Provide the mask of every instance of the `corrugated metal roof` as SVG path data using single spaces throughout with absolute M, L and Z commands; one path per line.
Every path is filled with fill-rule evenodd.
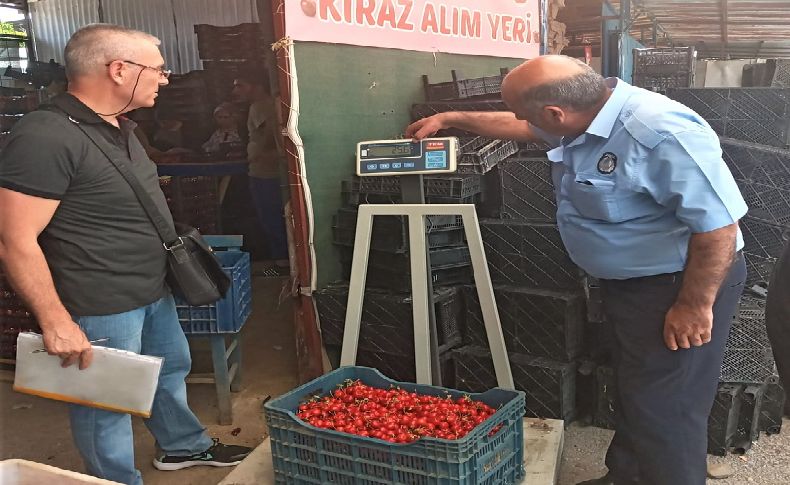
M 697 47 L 699 57 L 728 57 L 733 58 L 756 57 L 790 57 L 790 1 L 786 0 L 631 0 L 633 14 L 639 14 L 632 27 L 632 32 L 651 23 L 654 18 L 675 45 L 693 45 Z M 616 7 L 620 2 L 614 1 Z
M 121 25 L 151 33 L 161 39 L 163 54 L 169 67 L 176 73 L 183 73 L 202 68 L 197 49 L 197 39 L 193 29 L 195 24 L 208 24 L 225 26 L 258 21 L 256 0 L 100 0 L 36 0 L 29 3 L 38 58 L 44 60 L 53 59 L 63 63 L 63 50 L 70 35 L 81 26 L 102 21 Z

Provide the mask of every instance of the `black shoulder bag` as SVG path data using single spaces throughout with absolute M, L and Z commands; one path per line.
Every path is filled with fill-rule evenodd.
M 117 149 L 75 121 L 64 112 L 71 122 L 84 133 L 115 167 L 130 186 L 157 231 L 167 253 L 167 272 L 166 281 L 175 295 L 185 300 L 188 304 L 197 306 L 214 303 L 226 294 L 231 282 L 229 276 L 225 273 L 210 247 L 196 229 L 185 224 L 175 223 L 175 231 L 169 225 L 158 208 L 137 177 L 121 159 L 110 155 L 111 151 Z

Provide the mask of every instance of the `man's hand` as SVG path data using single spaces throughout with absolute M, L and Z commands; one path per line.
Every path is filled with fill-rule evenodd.
M 698 347 L 710 342 L 713 328 L 713 312 L 712 307 L 706 307 L 692 306 L 676 303 L 670 308 L 665 318 L 664 335 L 665 344 L 669 349 L 674 351 L 680 348 L 687 349 L 691 346 Z
M 406 128 L 405 135 L 408 138 L 412 138 L 416 140 L 420 140 L 432 136 L 439 130 L 448 128 L 444 123 L 444 113 L 441 113 L 419 120 L 411 124 Z
M 79 368 L 83 370 L 89 367 L 93 359 L 92 347 L 86 336 L 80 327 L 72 321 L 62 322 L 55 325 L 50 325 L 42 326 L 43 336 L 43 340 L 45 348 L 50 355 L 56 355 L 62 359 L 62 365 L 64 368 L 72 365 L 79 361 Z

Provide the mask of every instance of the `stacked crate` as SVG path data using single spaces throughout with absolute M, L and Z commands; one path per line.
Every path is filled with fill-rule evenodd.
M 694 47 L 669 47 L 665 48 L 633 49 L 633 64 L 632 83 L 637 86 L 656 91 L 664 92 L 672 88 L 687 88 L 693 86 L 696 55 Z
M 394 380 L 415 381 L 414 347 L 411 298 L 411 283 L 408 222 L 406 216 L 376 216 L 373 222 L 357 364 L 377 368 Z M 426 241 L 430 252 L 439 356 L 444 385 L 450 385 L 452 376 L 449 360 L 451 350 L 460 345 L 461 298 L 458 285 L 472 282 L 470 258 L 460 216 L 427 216 L 425 227 Z M 363 177 L 342 183 L 344 206 L 338 210 L 333 222 L 333 240 L 338 251 L 345 279 L 350 276 L 358 207 L 362 203 L 399 203 L 401 199 L 399 177 Z M 329 348 L 339 350 L 345 323 L 345 311 L 348 294 L 347 283 L 341 281 L 316 292 L 316 302 L 324 343 Z M 428 201 L 435 203 L 469 203 L 478 198 L 481 189 L 478 175 L 453 176 L 446 177 L 425 177 L 424 188 Z
M 237 74 L 247 65 L 260 65 L 264 62 L 266 44 L 260 23 L 244 23 L 233 26 L 216 26 L 204 24 L 200 24 L 193 26 L 198 40 L 198 52 L 203 64 L 209 101 L 214 106 L 230 100 L 234 80 Z
M 487 176 L 485 202 L 479 209 L 482 216 L 480 226 L 502 326 L 513 372 L 516 388 L 527 393 L 527 414 L 533 416 L 570 420 L 576 417 L 576 384 L 577 360 L 582 351 L 585 316 L 585 305 L 581 274 L 564 249 L 555 220 L 556 206 L 549 162 L 546 158 L 518 154 L 497 165 Z M 465 347 L 454 352 L 457 388 L 476 391 L 496 385 L 482 319 L 475 289 L 471 287 L 465 291 L 466 321 L 464 336 Z
M 172 74 L 168 79 L 168 84 L 160 87 L 155 109 L 157 119 L 161 121 L 173 120 L 181 122 L 182 126 L 181 131 L 184 147 L 197 150 L 201 145 L 211 134 L 213 130 L 212 112 L 214 107 L 200 100 L 207 100 L 207 90 L 203 71 L 193 71 L 182 75 Z
M 16 345 L 17 337 L 20 332 L 36 332 L 40 333 L 40 329 L 34 317 L 19 296 L 15 292 L 4 274 L 0 271 L 0 360 L 12 361 L 16 355 Z
M 218 234 L 220 229 L 219 198 L 218 193 L 217 178 L 210 176 L 192 176 L 190 177 L 160 177 L 160 186 L 165 196 L 169 208 L 173 217 L 174 221 L 195 227 L 203 234 Z

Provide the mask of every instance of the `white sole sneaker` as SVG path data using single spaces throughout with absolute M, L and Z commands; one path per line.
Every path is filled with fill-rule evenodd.
M 238 465 L 241 461 L 241 460 L 233 462 L 221 462 L 206 460 L 191 460 L 175 463 L 170 463 L 162 462 L 157 459 L 153 459 L 153 466 L 159 470 L 164 471 L 175 471 L 196 466 L 230 467 Z

